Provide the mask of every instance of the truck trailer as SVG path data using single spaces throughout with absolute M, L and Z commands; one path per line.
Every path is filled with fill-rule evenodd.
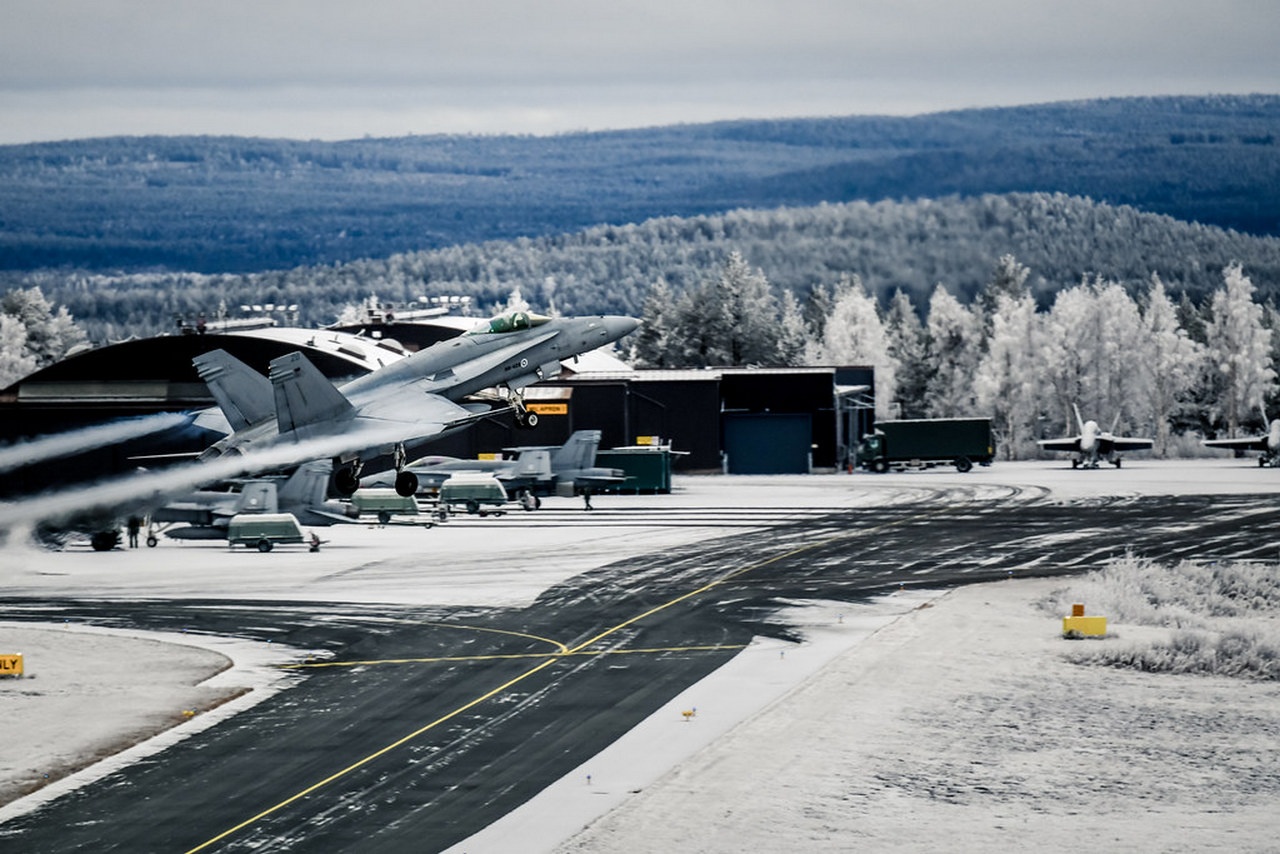
M 862 468 L 879 473 L 887 472 L 891 466 L 897 469 L 930 467 L 941 464 L 953 464 L 960 473 L 968 472 L 974 464 L 989 465 L 995 453 L 990 418 L 960 418 L 956 419 L 924 419 L 877 421 L 873 433 L 865 434 L 857 450 L 857 462 Z

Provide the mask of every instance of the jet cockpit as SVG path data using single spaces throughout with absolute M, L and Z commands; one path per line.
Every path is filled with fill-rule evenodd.
M 509 311 L 478 323 L 464 334 L 469 335 L 513 332 L 527 329 L 547 323 L 552 318 L 526 311 Z

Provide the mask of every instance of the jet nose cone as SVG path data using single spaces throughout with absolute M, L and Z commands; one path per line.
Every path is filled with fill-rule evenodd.
M 607 330 L 610 340 L 616 340 L 621 338 L 628 334 L 637 328 L 640 322 L 638 319 L 627 316 L 604 316 L 603 321 L 604 325 Z

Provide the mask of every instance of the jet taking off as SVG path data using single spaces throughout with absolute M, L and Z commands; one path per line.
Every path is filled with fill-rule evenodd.
M 1151 449 L 1154 443 L 1152 439 L 1120 437 L 1114 436 L 1115 422 L 1111 431 L 1101 431 L 1096 421 L 1082 421 L 1078 407 L 1073 405 L 1077 422 L 1080 427 L 1080 435 L 1057 439 L 1039 440 L 1038 444 L 1046 450 L 1072 453 L 1072 468 L 1098 468 L 1101 461 L 1106 461 L 1119 468 L 1121 464 L 1120 452 Z
M 1265 407 L 1260 404 L 1264 424 L 1268 424 L 1268 432 L 1259 436 L 1222 439 L 1202 440 L 1202 444 L 1208 447 L 1230 449 L 1234 451 L 1236 456 L 1243 456 L 1244 452 L 1254 450 L 1262 452 L 1257 461 L 1260 467 L 1280 467 L 1280 418 L 1267 422 Z
M 333 487 L 339 494 L 352 495 L 359 486 L 361 471 L 396 470 L 396 490 L 407 497 L 417 492 L 417 478 L 404 468 L 412 449 L 496 412 L 514 408 L 518 424 L 533 426 L 538 417 L 523 406 L 523 389 L 533 383 L 559 375 L 561 361 L 614 342 L 635 329 L 639 321 L 625 316 L 549 318 L 526 312 L 510 312 L 482 322 L 462 336 L 440 342 L 338 387 L 325 378 L 300 351 L 272 360 L 268 380 L 221 350 L 197 357 L 196 366 L 234 430 L 199 456 L 205 461 L 228 455 L 247 455 L 271 447 L 271 464 L 277 467 L 332 455 L 334 463 Z M 487 389 L 496 389 L 500 405 L 461 403 L 462 399 Z

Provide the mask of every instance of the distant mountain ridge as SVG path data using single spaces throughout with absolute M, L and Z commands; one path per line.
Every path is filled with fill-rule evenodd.
M 52 267 L 96 271 L 246 272 L 343 262 L 490 240 L 549 236 L 604 225 L 620 226 L 668 216 L 696 217 L 734 210 L 1016 193 L 1061 193 L 1259 235 L 1280 235 L 1280 95 L 1111 99 L 941 113 L 919 116 L 740 121 L 546 137 L 423 136 L 328 143 L 227 137 L 130 137 L 0 146 L 0 272 Z

